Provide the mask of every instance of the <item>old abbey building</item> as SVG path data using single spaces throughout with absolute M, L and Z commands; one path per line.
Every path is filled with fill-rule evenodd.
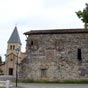
M 52 81 L 65 80 L 69 80 L 74 79 L 72 80 L 79 79 L 88 79 L 88 30 L 82 29 L 59 29 L 55 30 L 55 29 L 53 30 L 35 30 L 27 32 L 24 34 L 27 36 L 27 40 L 26 49 L 27 58 L 23 60 L 21 64 L 20 77 L 29 79 L 38 80 L 48 80 Z

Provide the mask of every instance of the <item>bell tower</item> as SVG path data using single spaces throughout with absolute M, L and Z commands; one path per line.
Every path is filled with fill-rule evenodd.
M 21 43 L 20 39 L 16 25 L 7 43 L 8 44 L 7 47 L 7 55 L 13 52 L 15 55 L 15 52 L 16 54 L 15 49 L 19 48 L 20 52 L 21 50 Z
M 16 64 L 17 56 L 16 49 L 19 48 L 18 62 L 18 64 L 20 59 L 21 53 L 21 42 L 18 31 L 16 25 L 7 43 L 7 47 L 6 56 L 6 75 L 15 75 L 16 69 Z

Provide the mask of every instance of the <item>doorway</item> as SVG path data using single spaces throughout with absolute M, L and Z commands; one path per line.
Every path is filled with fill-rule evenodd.
M 13 68 L 9 68 L 9 75 L 13 75 Z

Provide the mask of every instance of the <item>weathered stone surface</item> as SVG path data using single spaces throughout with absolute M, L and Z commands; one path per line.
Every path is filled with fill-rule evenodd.
M 27 57 L 25 61 L 25 62 L 22 63 L 21 66 L 22 67 L 20 76 L 26 78 L 37 80 L 42 80 L 41 73 L 41 69 L 46 69 L 46 76 L 44 80 L 66 80 L 77 79 L 84 78 L 82 79 L 87 79 L 88 75 L 88 33 L 75 33 L 73 34 L 38 34 L 30 35 L 27 40 L 27 42 L 33 41 L 36 40 L 39 42 L 36 44 L 35 45 L 35 41 L 33 45 L 27 46 Z M 79 61 L 77 57 L 78 51 L 78 49 L 81 49 L 82 55 L 81 53 L 82 61 Z M 33 46 L 39 47 L 36 49 L 34 48 L 33 50 Z M 23 71 L 22 73 L 22 69 L 25 69 Z

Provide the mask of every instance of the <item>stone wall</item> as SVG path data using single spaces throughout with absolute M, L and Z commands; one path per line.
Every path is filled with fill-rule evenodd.
M 83 79 L 87 79 L 88 77 L 88 33 L 75 33 L 71 34 L 72 33 L 68 34 L 37 34 L 31 35 L 27 38 L 27 42 L 26 49 L 27 57 L 23 63 L 21 65 L 22 69 L 24 67 L 23 71 L 21 68 L 21 72 L 20 76 L 24 78 L 27 78 L 37 80 L 48 80 L 52 81 L 63 80 L 68 80 Z M 41 70 L 43 69 L 43 71 L 41 74 Z M 43 75 L 45 77 L 42 77 L 42 73 Z M 80 52 L 77 50 L 80 49 Z M 80 58 L 81 56 L 81 60 Z

